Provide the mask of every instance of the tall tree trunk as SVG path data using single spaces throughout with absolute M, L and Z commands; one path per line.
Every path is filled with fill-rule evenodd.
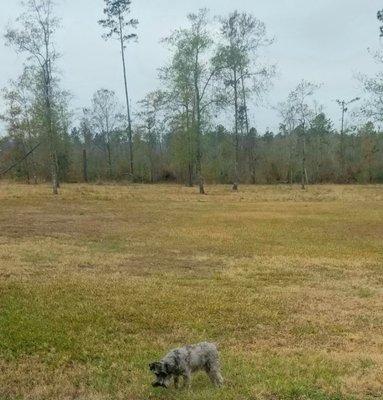
M 46 72 L 45 87 L 46 114 L 47 122 L 48 132 L 50 147 L 50 158 L 51 168 L 52 190 L 54 195 L 57 195 L 59 186 L 58 177 L 58 169 L 57 158 L 55 148 L 55 143 L 53 130 L 52 119 L 52 111 L 50 98 L 50 94 L 51 90 L 50 87 L 50 83 L 49 72 Z
M 113 173 L 112 169 L 112 165 L 111 150 L 110 144 L 108 141 L 107 145 L 107 149 L 108 163 L 109 178 L 112 179 Z
M 199 102 L 198 100 L 197 117 L 197 161 L 196 165 L 199 188 L 199 193 L 201 194 L 205 194 L 204 185 L 204 180 L 202 174 L 202 157 L 201 142 L 201 138 L 200 117 Z
M 254 186 L 256 183 L 256 164 L 255 149 L 254 151 L 255 145 L 255 138 L 253 139 L 252 137 L 251 141 L 250 158 L 250 166 L 251 178 L 251 182 Z
M 189 160 L 188 167 L 188 182 L 187 186 L 189 187 L 193 187 L 193 170 L 191 162 Z
M 344 127 L 344 119 L 346 110 L 345 109 L 345 103 L 343 100 L 342 105 L 342 115 L 341 128 L 340 147 L 340 151 L 341 171 L 341 180 L 343 184 L 345 181 L 345 146 Z
M 189 108 L 190 107 L 186 106 L 186 132 L 188 140 L 188 181 L 187 186 L 192 187 L 193 187 L 193 168 L 192 149 L 192 140 L 190 126 L 190 121 Z
M 52 190 L 54 195 L 57 195 L 59 186 L 58 177 L 58 167 L 56 149 L 55 136 L 53 131 L 52 110 L 52 105 L 51 101 L 52 97 L 51 66 L 51 61 L 49 52 L 50 38 L 50 32 L 44 31 L 45 36 L 44 40 L 45 48 L 45 62 L 43 66 L 44 89 L 45 97 L 45 105 L 46 119 L 48 134 L 50 149 L 51 176 L 52 180 Z
M 59 171 L 60 173 L 59 166 L 57 153 L 55 150 L 54 155 L 54 156 L 56 171 L 57 187 L 59 189 L 61 185 L 60 184 L 60 176 Z
M 86 149 L 83 149 L 83 179 L 85 183 L 88 183 L 88 169 L 87 154 Z
M 302 162 L 301 169 L 302 167 L 301 174 L 301 186 L 302 190 L 305 190 L 306 186 L 307 179 L 306 162 L 306 151 L 305 134 L 304 129 L 303 127 L 302 137 L 301 142 L 302 140 Z
M 244 73 L 241 69 L 241 83 L 242 91 L 243 103 L 245 118 L 245 124 L 246 134 L 249 135 L 249 122 L 247 105 L 246 92 L 244 78 Z
M 251 182 L 254 186 L 256 182 L 256 181 L 255 148 L 255 138 L 250 138 L 249 136 L 250 130 L 248 114 L 245 83 L 244 74 L 244 72 L 241 68 L 241 79 L 242 99 L 244 111 L 244 118 L 246 135 L 250 140 L 250 150 L 249 148 L 250 156 L 250 164 Z
M 33 181 L 35 185 L 38 183 L 37 180 L 37 170 L 33 152 L 31 154 L 31 170 L 33 178 Z M 31 147 L 32 145 L 32 137 L 30 128 L 30 124 L 29 119 L 27 123 L 28 129 L 28 136 L 30 144 Z
M 252 165 L 253 163 L 253 168 L 251 172 L 251 181 L 252 185 L 255 185 L 256 183 L 256 177 L 255 164 L 253 161 Z
M 200 194 L 205 194 L 204 184 L 204 180 L 202 174 L 202 145 L 201 140 L 202 142 L 201 121 L 201 109 L 200 100 L 201 102 L 199 87 L 199 76 L 198 72 L 199 66 L 199 53 L 197 50 L 196 55 L 194 77 L 195 100 L 196 114 L 197 151 L 196 160 L 196 169 L 198 179 L 199 191 Z
M 123 34 L 122 19 L 121 13 L 119 16 L 120 37 L 120 41 L 122 60 L 124 80 L 124 84 L 126 104 L 128 123 L 128 136 L 129 146 L 130 168 L 130 173 L 133 179 L 134 171 L 133 146 L 132 128 L 129 97 L 127 79 L 126 67 L 125 56 L 125 51 Z
M 151 151 L 150 158 L 150 182 L 153 183 L 154 183 L 155 179 L 155 163 L 153 157 L 154 159 L 153 151 Z
M 293 161 L 294 153 L 295 146 L 296 146 L 292 140 L 292 130 L 294 129 L 290 129 L 289 132 L 288 146 L 289 152 L 288 172 L 287 172 L 290 185 L 292 185 L 294 180 L 293 178 L 294 174 L 294 165 Z
M 149 179 L 150 183 L 154 183 L 155 169 L 155 163 L 154 159 L 155 153 L 155 144 L 154 140 L 152 136 L 152 131 L 150 121 L 148 121 L 146 126 L 148 133 L 148 150 L 149 166 L 150 164 L 149 171 Z M 142 178 L 143 180 L 143 175 Z
M 235 67 L 234 70 L 234 97 L 235 119 L 235 154 L 234 177 L 234 181 L 232 189 L 235 191 L 239 190 L 238 189 L 239 179 L 238 163 L 239 165 L 239 143 L 238 120 L 238 87 L 237 72 Z
M 57 174 L 57 170 L 55 158 L 55 154 L 52 150 L 51 153 L 51 167 L 52 185 L 52 190 L 54 195 L 57 195 L 58 193 L 58 187 L 59 187 L 58 183 Z
M 248 148 L 249 154 L 249 169 L 251 177 L 251 182 L 254 186 L 256 183 L 256 157 L 255 153 L 256 143 L 256 136 L 251 134 L 249 131 L 248 137 L 248 141 L 249 141 L 248 145 L 249 149 Z

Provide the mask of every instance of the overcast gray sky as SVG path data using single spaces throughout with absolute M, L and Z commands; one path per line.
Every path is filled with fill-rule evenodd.
M 318 101 L 325 106 L 325 110 L 337 126 L 339 122 L 339 110 L 334 100 L 338 98 L 350 98 L 361 94 L 358 83 L 354 77 L 357 72 L 373 74 L 379 69 L 367 49 L 377 49 L 381 46 L 375 12 L 383 6 L 381 0 L 235 0 L 137 0 L 133 0 L 132 13 L 140 22 L 138 30 L 139 42 L 128 46 L 128 69 L 130 90 L 133 104 L 149 91 L 158 87 L 157 68 L 165 64 L 168 56 L 167 51 L 158 40 L 186 23 L 186 14 L 202 7 L 210 8 L 212 15 L 224 15 L 236 8 L 253 14 L 266 23 L 269 34 L 275 37 L 275 42 L 265 53 L 266 60 L 277 64 L 278 74 L 264 104 L 252 110 L 252 123 L 262 131 L 267 128 L 276 129 L 279 122 L 277 113 L 271 107 L 285 98 L 290 90 L 303 78 L 323 85 L 317 95 Z M 62 18 L 62 28 L 57 37 L 57 46 L 62 55 L 60 62 L 63 86 L 73 94 L 72 108 L 76 109 L 89 105 L 92 94 L 101 87 L 115 90 L 122 101 L 123 97 L 122 77 L 118 44 L 114 42 L 104 42 L 101 38 L 102 31 L 96 21 L 102 17 L 103 0 L 58 0 L 57 15 Z M 0 87 L 4 87 L 9 79 L 16 78 L 22 70 L 23 57 L 17 55 L 10 49 L 4 46 L 4 41 L 0 39 Z M 17 17 L 21 10 L 19 0 L 0 0 L 0 28 L 3 34 L 7 25 Z

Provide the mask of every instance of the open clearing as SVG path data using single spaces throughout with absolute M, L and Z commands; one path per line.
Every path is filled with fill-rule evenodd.
M 112 186 L 64 185 L 59 196 L 53 198 L 47 186 L 29 186 L 0 183 L 0 399 L 62 400 L 67 399 L 244 399 L 383 399 L 383 186 L 312 186 L 305 193 L 297 187 L 279 186 L 243 186 L 238 194 L 223 186 L 208 187 L 209 196 L 199 196 L 194 189 L 170 185 L 146 186 Z M 225 388 L 215 390 L 203 374 L 194 376 L 191 391 L 152 389 L 148 364 L 173 347 L 206 339 L 218 342 L 221 349 Z

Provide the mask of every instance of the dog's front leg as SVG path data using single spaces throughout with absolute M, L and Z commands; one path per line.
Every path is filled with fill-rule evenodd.
M 185 373 L 183 375 L 184 384 L 184 388 L 190 389 L 191 385 L 191 371 L 185 371 Z

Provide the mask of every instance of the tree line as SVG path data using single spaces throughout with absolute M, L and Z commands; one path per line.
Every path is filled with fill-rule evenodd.
M 319 85 L 303 80 L 276 107 L 280 118 L 278 131 L 258 132 L 251 116 L 251 106 L 267 92 L 275 75 L 275 66 L 263 62 L 263 50 L 273 43 L 264 23 L 251 14 L 235 11 L 224 17 L 212 18 L 206 8 L 188 15 L 188 25 L 174 31 L 161 42 L 169 51 L 168 63 L 159 70 L 159 86 L 138 102 L 133 113 L 129 95 L 125 51 L 129 41 L 138 39 L 135 31 L 138 21 L 131 17 L 131 0 L 105 0 L 104 19 L 97 22 L 105 29 L 104 39 L 116 37 L 120 44 L 122 80 L 126 101 L 121 104 L 114 91 L 100 87 L 76 118 L 70 107 L 70 94 L 62 89 L 57 65 L 60 57 L 56 50 L 55 37 L 60 21 L 55 15 L 52 0 L 27 0 L 23 13 L 5 35 L 6 43 L 25 56 L 24 72 L 3 90 L 4 109 L 1 116 L 6 125 L 6 135 L 0 139 L 0 175 L 34 183 L 51 180 L 53 193 L 57 194 L 61 182 L 131 181 L 151 183 L 169 181 L 198 186 L 199 193 L 205 194 L 205 182 L 230 184 L 237 191 L 240 183 L 299 183 L 304 189 L 307 184 L 332 182 L 347 183 L 364 183 L 383 182 L 383 133 L 376 127 L 383 119 L 383 74 L 372 77 L 360 75 L 361 91 L 365 93 L 364 99 L 338 100 L 343 125 L 338 130 L 315 99 Z M 346 129 L 344 119 L 352 103 L 357 102 L 360 123 Z M 374 55 L 379 62 L 383 61 L 382 53 Z M 378 13 L 378 19 L 383 22 L 383 11 Z

